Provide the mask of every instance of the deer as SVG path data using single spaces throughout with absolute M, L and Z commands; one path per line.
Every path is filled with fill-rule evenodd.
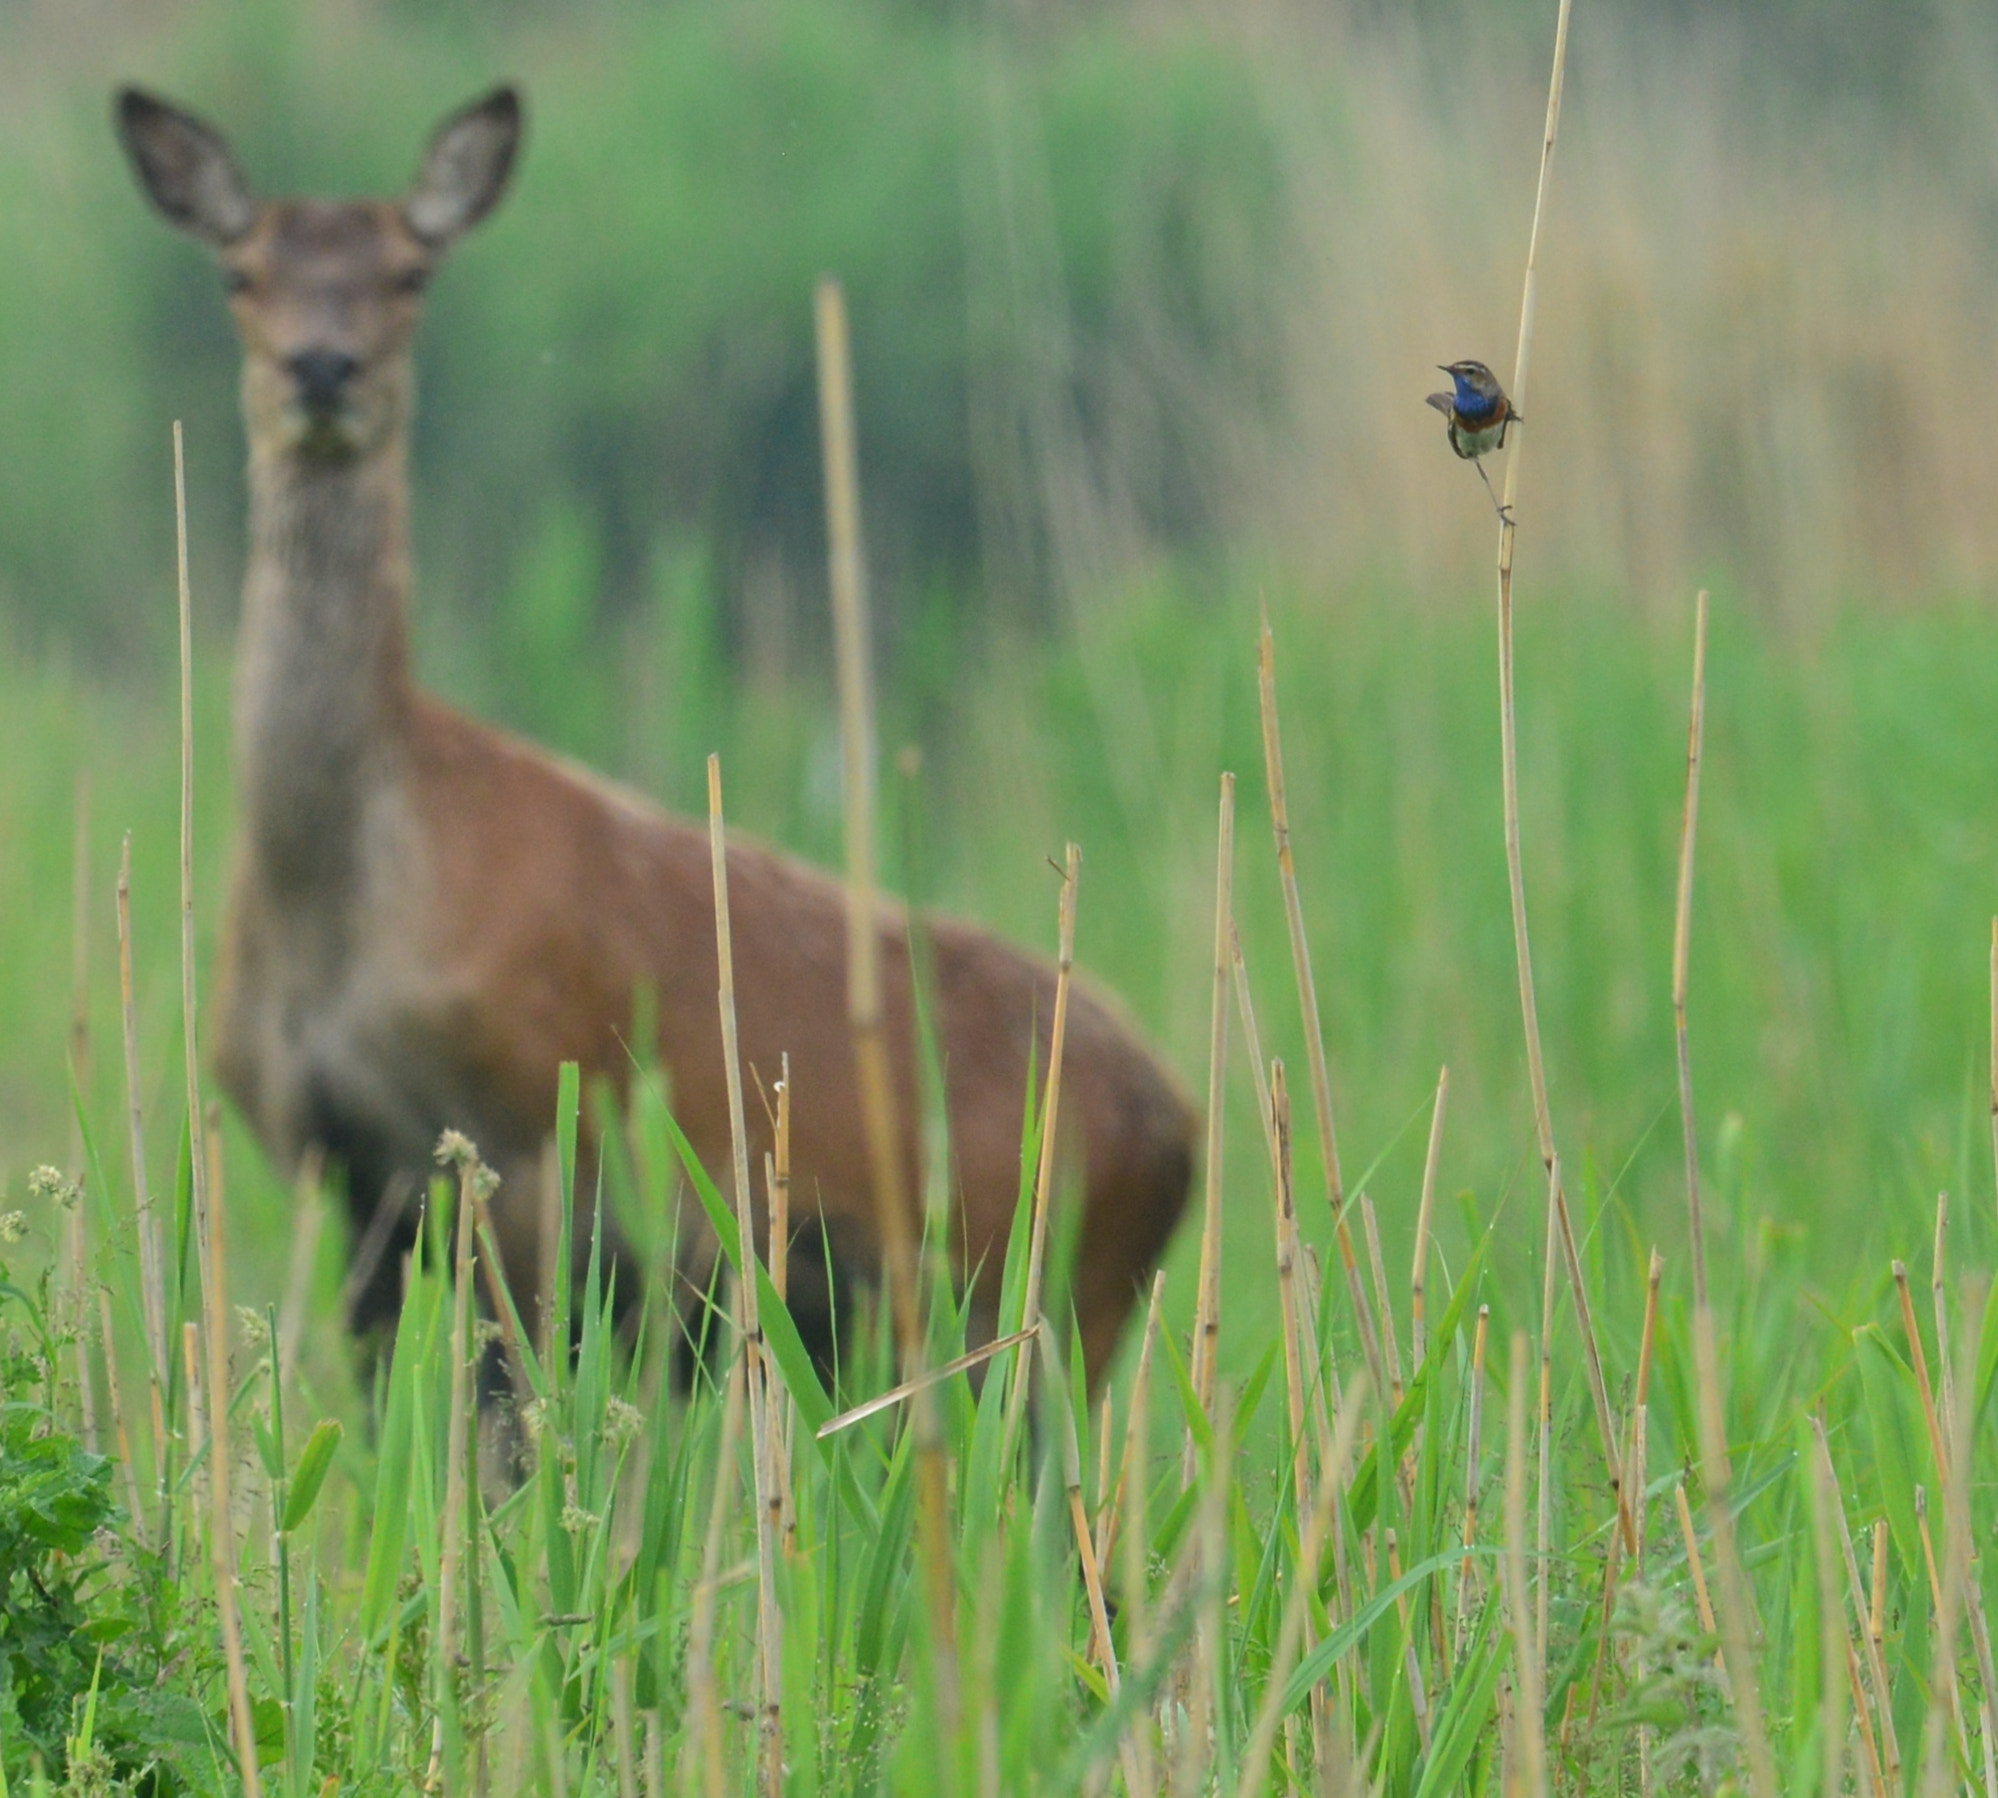
M 709 832 L 620 785 L 450 707 L 415 683 L 411 669 L 410 439 L 416 338 L 426 289 L 448 250 L 502 200 L 524 138 L 523 98 L 504 85 L 444 119 L 399 199 L 257 198 L 215 126 L 135 86 L 116 92 L 114 125 L 146 199 L 219 261 L 240 346 L 249 503 L 247 562 L 234 666 L 232 753 L 238 822 L 218 961 L 211 1052 L 218 1081 L 280 1173 L 322 1156 L 343 1182 L 353 1241 L 412 1242 L 416 1224 L 391 1196 L 424 1191 L 441 1131 L 462 1131 L 501 1180 L 489 1211 L 503 1278 L 527 1318 L 581 1268 L 553 1268 L 538 1194 L 565 1061 L 625 1097 L 639 1052 L 649 1048 L 668 1082 L 674 1118 L 725 1192 L 731 1156 Z M 846 890 L 827 873 L 732 832 L 726 846 L 741 1062 L 768 1083 L 788 1056 L 793 1207 L 824 1244 L 793 1256 L 792 1310 L 816 1353 L 829 1353 L 838 1284 L 878 1282 L 883 1257 L 846 1011 Z M 1070 1298 L 1087 1379 L 1101 1380 L 1139 1288 L 1163 1254 L 1191 1182 L 1197 1115 L 1177 1079 L 1106 994 L 1078 978 L 1069 999 L 1060 1103 L 1063 1188 L 1080 1215 Z M 975 1340 L 996 1334 L 998 1277 L 1020 1193 L 1021 1124 L 1032 1070 L 1047 1068 L 1056 968 L 980 926 L 937 915 L 922 922 L 948 1146 L 949 1252 Z M 887 1044 L 898 1091 L 917 1093 L 919 1047 L 909 918 L 886 904 L 879 914 Z M 363 1339 L 392 1327 L 402 1301 L 401 1255 L 350 1273 L 349 1328 Z M 712 1276 L 718 1244 L 683 1192 L 674 1281 L 683 1296 Z M 901 1104 L 903 1192 L 920 1191 L 918 1106 Z M 774 1123 L 748 1105 L 748 1166 L 762 1169 Z M 605 1260 L 630 1268 L 629 1247 L 605 1220 Z M 578 1191 L 599 1153 L 586 1118 Z

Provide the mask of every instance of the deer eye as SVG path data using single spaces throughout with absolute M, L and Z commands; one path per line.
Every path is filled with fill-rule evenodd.
M 244 270 L 237 268 L 227 268 L 224 273 L 225 290 L 231 295 L 239 295 L 247 291 L 252 284 L 250 275 Z
M 398 293 L 413 295 L 423 292 L 429 282 L 429 269 L 418 264 L 401 272 L 394 279 L 394 288 Z

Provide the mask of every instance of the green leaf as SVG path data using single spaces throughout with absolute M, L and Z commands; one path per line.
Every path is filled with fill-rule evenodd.
M 281 1530 L 288 1534 L 299 1528 L 312 1511 L 343 1436 L 342 1426 L 337 1420 L 324 1419 L 313 1429 L 301 1452 L 281 1521 Z

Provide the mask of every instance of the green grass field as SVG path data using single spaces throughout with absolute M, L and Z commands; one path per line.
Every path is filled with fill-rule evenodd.
M 887 1417 L 789 1453 L 793 1528 L 773 1552 L 786 1791 L 1513 1790 L 1543 1650 L 1546 1731 L 1558 1790 L 1754 1789 L 1753 1732 L 1717 1672 L 1673 1496 L 1681 1487 L 1724 1612 L 1723 1564 L 1746 1570 L 1752 1659 L 1782 1791 L 1902 1789 L 1922 1765 L 1925 1727 L 1980 1790 L 1992 1734 L 1963 1557 L 1983 1538 L 1997 1335 L 1957 1286 L 1991 1264 L 1994 1194 L 1987 1117 L 1998 626 L 1969 606 L 1773 626 L 1746 603 L 1717 601 L 1713 622 L 1690 1022 L 1737 1538 L 1731 1558 L 1700 1474 L 1697 1392 L 1669 979 L 1692 629 L 1602 593 L 1521 591 L 1520 697 L 1526 867 L 1555 1119 L 1619 1442 L 1636 1399 L 1647 1262 L 1663 1254 L 1637 1581 L 1626 1556 L 1604 1654 L 1604 1588 L 1615 1515 L 1565 1274 L 1552 1339 L 1547 1558 L 1538 1558 L 1534 1476 L 1519 1537 L 1531 1562 L 1522 1660 L 1501 1599 L 1509 1396 L 1526 1402 L 1521 1474 L 1535 1464 L 1533 1379 L 1516 1387 L 1507 1345 L 1540 1327 L 1544 1191 L 1532 1151 L 1498 809 L 1494 631 L 1485 598 L 1271 586 L 1295 840 L 1349 1182 L 1376 1206 L 1409 1395 L 1393 1422 L 1355 1387 L 1365 1362 L 1337 1268 L 1264 800 L 1253 664 L 1258 590 L 1185 578 L 1118 595 L 1060 647 L 969 651 L 935 695 L 887 695 L 921 765 L 887 777 L 892 854 L 926 900 L 1052 946 L 1057 881 L 1047 858 L 1081 844 L 1079 961 L 1124 997 L 1197 1089 L 1205 1078 L 1216 777 L 1240 773 L 1235 904 L 1265 1047 L 1288 1063 L 1300 1232 L 1325 1268 L 1322 1337 L 1282 1353 L 1271 1182 L 1236 1028 L 1225 1166 L 1220 1370 L 1240 1452 L 1197 1451 L 1183 1489 L 1187 1347 L 1198 1227 L 1190 1220 L 1171 1258 L 1142 1431 L 1130 1434 L 1135 1326 L 1106 1417 L 1078 1416 L 1080 1502 L 1102 1538 L 1122 1698 L 1112 1696 L 1072 1539 L 1057 1402 L 1004 1454 L 1006 1380 L 944 1388 L 945 1535 L 959 1654 L 953 1680 L 922 1574 L 918 1456 Z M 330 1228 L 305 1289 L 299 1355 L 274 1383 L 267 1343 L 232 1326 L 237 1537 L 248 1700 L 268 1790 L 750 1791 L 755 1781 L 759 1607 L 750 1454 L 727 1405 L 661 1396 L 654 1360 L 626 1366 L 587 1322 L 579 1360 L 536 1367 L 535 1472 L 511 1498 L 450 1481 L 453 1313 L 446 1265 L 422 1270 L 392 1373 L 372 1401 L 356 1390 L 336 1316 L 340 1247 Z M 112 693 L 44 665 L 0 667 L 0 1178 L 26 1238 L 6 1248 L 10 1336 L 0 1546 L 10 1558 L 0 1765 L 23 1788 L 237 1790 L 186 1381 L 169 1369 L 165 1530 L 147 1414 L 119 1050 L 112 884 L 121 832 L 132 843 L 141 1092 L 155 1193 L 173 1192 L 184 1112 L 178 1014 L 175 736 L 168 680 Z M 627 763 L 671 802 L 698 793 L 697 731 L 719 748 L 742 826 L 830 860 L 838 852 L 823 696 L 725 687 L 712 660 L 686 658 L 675 705 L 626 717 Z M 73 988 L 75 795 L 88 785 L 87 1284 L 107 1292 L 136 1483 L 78 1450 L 77 1360 L 59 1334 L 81 1326 L 100 1445 L 111 1420 L 95 1297 L 79 1307 L 60 1253 L 64 1213 L 28 1169 L 75 1166 L 65 1067 Z M 287 1307 L 296 1205 L 224 1119 L 232 1304 Z M 212 942 L 227 828 L 224 680 L 206 657 L 197 730 L 200 931 Z M 1450 1067 L 1429 1300 L 1430 1355 L 1419 1374 L 1407 1273 L 1432 1100 Z M 275 1535 L 322 1419 L 345 1428 L 316 1501 Z M 1845 1603 L 1841 1514 L 1879 1623 L 1878 1671 Z M 1929 1293 L 1939 1191 L 1952 1195 L 1940 1345 Z M 1468 1434 L 1482 1406 L 1474 1554 L 1462 1562 Z M 1917 1373 L 1889 1260 L 1906 1260 L 1925 1336 Z M 1822 1415 L 1843 1510 L 1819 1480 L 1807 1420 Z

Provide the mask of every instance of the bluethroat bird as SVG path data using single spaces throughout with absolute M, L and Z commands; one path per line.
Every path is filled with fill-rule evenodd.
M 1439 367 L 1454 380 L 1454 392 L 1429 394 L 1426 403 L 1445 415 L 1448 443 L 1459 457 L 1473 461 L 1502 522 L 1512 522 L 1508 511 L 1498 500 L 1479 458 L 1503 445 L 1508 427 L 1523 421 L 1488 366 L 1474 360 L 1465 360 Z

